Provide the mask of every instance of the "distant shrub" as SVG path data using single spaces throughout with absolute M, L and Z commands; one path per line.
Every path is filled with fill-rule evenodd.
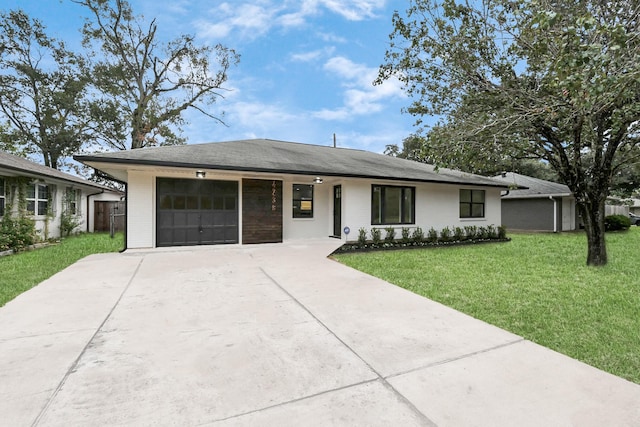
M 630 227 L 631 223 L 629 217 L 622 215 L 609 215 L 611 216 L 606 216 L 604 221 L 605 225 L 605 231 L 613 231 L 626 230 Z
M 467 239 L 471 240 L 476 238 L 477 236 L 477 230 L 478 230 L 477 226 L 464 226 L 465 234 Z
M 413 232 L 412 235 L 412 240 L 417 244 L 418 244 L 424 241 L 424 233 L 422 228 L 420 227 L 416 227 Z
M 410 239 L 410 228 L 406 227 L 402 227 L 401 232 L 401 239 L 402 243 L 409 243 Z
M 507 231 L 506 227 L 501 225 L 501 226 L 498 227 L 498 238 L 501 239 L 506 239 Z
M 10 214 L 5 214 L 0 222 L 0 251 L 10 250 L 17 251 L 25 248 L 35 243 L 36 237 L 35 225 L 34 221 L 26 217 L 13 218 Z
M 438 232 L 432 227 L 428 230 L 426 240 L 431 243 L 437 242 L 438 238 Z
M 465 236 L 465 233 L 463 228 L 458 226 L 456 226 L 453 231 L 453 234 L 454 240 L 459 241 L 460 241 L 464 240 Z
M 386 227 L 385 230 L 386 231 L 385 240 L 387 242 L 393 242 L 395 239 L 396 230 L 392 227 Z
M 448 242 L 452 240 L 452 232 L 450 228 L 449 227 L 445 227 L 441 230 L 440 235 L 440 240 L 444 242 Z
M 372 242 L 377 245 L 380 244 L 381 240 L 381 229 L 377 228 L 372 228 L 371 230 Z
M 367 232 L 366 228 L 362 227 L 358 230 L 358 244 L 362 247 L 364 247 L 366 245 L 367 237 Z

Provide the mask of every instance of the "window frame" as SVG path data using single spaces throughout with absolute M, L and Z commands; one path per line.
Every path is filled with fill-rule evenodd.
M 64 198 L 65 205 L 65 212 L 73 216 L 80 216 L 81 212 L 79 208 L 80 206 L 80 197 L 81 199 L 80 189 L 72 187 L 65 187 L 65 200 Z M 69 196 L 73 195 L 73 197 Z
M 482 189 L 477 189 L 461 188 L 459 191 L 459 215 L 460 219 L 482 219 L 486 218 L 486 190 Z M 481 193 L 482 195 L 482 202 L 474 202 L 474 193 L 478 194 Z M 476 207 L 481 206 L 482 211 L 482 215 L 474 215 L 474 206 Z M 463 201 L 463 191 L 469 191 L 469 201 Z M 467 215 L 463 215 L 463 206 L 467 207 L 469 214 Z
M 47 215 L 49 210 L 51 186 L 47 184 L 36 183 L 28 184 L 26 202 L 27 200 L 27 211 L 30 215 L 37 216 L 43 216 Z M 46 188 L 46 196 L 44 199 L 42 196 L 41 187 Z M 32 186 L 34 189 L 34 197 L 28 197 Z M 44 212 L 41 212 L 40 205 L 43 201 L 45 207 Z M 29 208 L 29 203 L 33 203 L 33 208 L 31 211 Z
M 315 189 L 313 184 L 299 184 L 293 183 L 291 189 L 292 187 L 292 219 L 314 219 L 314 209 Z M 307 187 L 311 192 L 311 197 L 302 197 L 302 191 L 297 191 L 295 187 Z M 311 202 L 311 209 L 302 210 L 302 202 Z M 296 197 L 296 193 L 300 195 L 300 197 Z M 309 212 L 308 214 L 305 212 Z
M 415 213 L 416 187 L 412 186 L 398 186 L 382 184 L 371 184 L 371 225 L 415 225 Z M 387 200 L 386 199 L 386 189 L 390 188 L 400 190 L 400 210 L 399 214 L 400 222 L 388 221 L 385 214 Z M 376 188 L 380 188 L 380 201 L 379 212 L 375 211 L 374 206 L 376 194 Z M 406 207 L 404 202 L 406 199 L 406 193 L 409 189 L 411 193 L 409 212 L 406 211 Z M 405 220 L 407 213 L 409 216 L 409 220 Z M 380 221 L 376 221 L 379 215 Z

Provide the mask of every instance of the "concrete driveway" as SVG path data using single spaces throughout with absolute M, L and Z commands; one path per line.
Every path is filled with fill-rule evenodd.
M 340 425 L 354 426 L 427 425 L 450 426 L 640 426 L 640 387 L 586 365 L 326 258 L 340 241 L 326 240 L 272 245 L 217 247 L 95 255 L 84 259 L 0 308 L 0 426 L 166 425 L 261 426 Z

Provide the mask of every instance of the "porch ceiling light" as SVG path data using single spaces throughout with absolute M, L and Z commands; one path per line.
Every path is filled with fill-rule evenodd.
M 315 177 L 313 181 L 313 183 L 317 184 L 321 184 L 323 183 L 323 179 L 319 177 Z
M 196 177 L 201 179 L 205 178 L 206 174 L 206 172 L 201 170 L 197 170 L 199 171 L 196 171 Z

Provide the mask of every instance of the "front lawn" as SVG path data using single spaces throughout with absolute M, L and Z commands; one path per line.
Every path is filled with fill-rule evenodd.
M 602 268 L 586 267 L 586 239 L 583 232 L 554 234 L 511 234 L 512 242 L 458 247 L 335 255 L 340 262 L 400 286 L 596 367 L 640 384 L 640 276 L 637 269 L 640 264 L 640 227 L 633 227 L 627 232 L 607 234 L 609 264 Z
M 17 296 L 84 257 L 91 254 L 97 253 L 116 252 L 123 248 L 124 237 L 122 233 L 117 234 L 113 239 L 106 233 L 94 233 L 90 234 L 84 234 L 63 239 L 61 243 L 40 249 L 20 253 L 8 256 L 0 257 L 0 308 Z

